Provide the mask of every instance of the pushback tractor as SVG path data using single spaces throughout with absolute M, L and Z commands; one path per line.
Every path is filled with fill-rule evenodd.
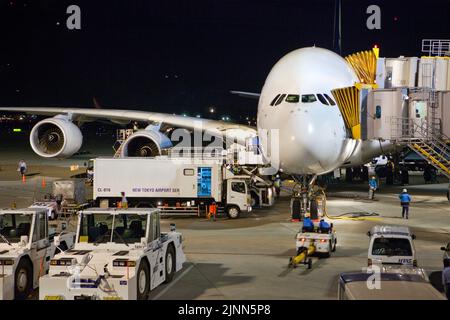
M 290 257 L 288 267 L 296 268 L 300 264 L 306 265 L 308 269 L 312 269 L 312 260 L 311 256 L 315 255 L 318 256 L 322 256 L 328 258 L 332 252 L 336 251 L 337 239 L 336 234 L 333 228 L 333 224 L 331 224 L 329 228 L 321 228 L 314 223 L 314 227 L 309 229 L 304 227 L 302 227 L 301 231 L 296 234 L 296 254 L 294 257 Z
M 31 294 L 32 290 L 37 288 L 39 283 L 39 278 L 49 272 L 50 262 L 56 253 L 62 251 L 72 248 L 75 240 L 75 233 L 65 231 L 64 225 L 61 224 L 59 228 L 48 226 L 48 219 L 47 208 L 41 207 L 10 210 L 0 210 L 0 299 L 4 300 L 19 299 L 25 299 Z
M 160 211 L 156 209 L 106 209 L 94 208 L 89 210 L 80 211 L 78 215 L 78 226 L 75 245 L 73 249 L 57 255 L 51 260 L 49 274 L 41 278 L 39 298 L 43 300 L 146 300 L 151 291 L 163 283 L 169 283 L 173 278 L 175 273 L 181 269 L 186 259 L 182 247 L 182 235 L 175 231 L 175 226 L 171 225 L 169 232 L 164 233 L 160 231 Z

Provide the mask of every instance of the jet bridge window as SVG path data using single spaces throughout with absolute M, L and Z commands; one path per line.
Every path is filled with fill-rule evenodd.
M 298 103 L 300 98 L 299 95 L 295 94 L 291 94 L 287 95 L 287 96 L 285 101 L 291 103 Z
M 335 102 L 331 97 L 324 93 L 325 94 L 323 94 L 328 101 L 331 106 L 337 105 L 336 104 Z
M 317 101 L 317 100 L 314 94 L 304 94 L 306 95 L 302 95 L 302 103 L 311 103 Z
M 322 94 L 317 94 L 317 96 L 320 102 L 325 105 L 329 105 L 327 101 Z

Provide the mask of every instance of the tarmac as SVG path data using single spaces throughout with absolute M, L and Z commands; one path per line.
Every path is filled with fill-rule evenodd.
M 381 220 L 369 221 L 331 220 L 337 233 L 337 250 L 328 259 L 313 258 L 313 267 L 309 270 L 302 266 L 295 269 L 288 269 L 289 258 L 295 254 L 295 237 L 300 225 L 290 221 L 290 198 L 288 184 L 275 205 L 269 208 L 256 209 L 236 220 L 221 218 L 210 222 L 204 218 L 188 217 L 162 219 L 162 229 L 168 229 L 170 223 L 175 223 L 178 231 L 182 232 L 187 262 L 171 283 L 159 287 L 150 294 L 150 299 L 226 299 L 244 300 L 249 299 L 337 299 L 338 276 L 341 272 L 360 271 L 367 266 L 367 254 L 369 239 L 366 234 L 375 224 L 406 225 L 418 236 L 415 242 L 419 266 L 425 268 L 433 285 L 442 292 L 440 281 L 443 266 L 440 248 L 450 241 L 450 205 L 445 195 L 449 183 L 441 176 L 438 184 L 424 184 L 420 173 L 411 176 L 411 184 L 407 187 L 413 199 L 411 206 L 409 220 L 402 220 L 398 196 L 403 186 L 381 186 L 373 201 L 367 199 L 367 185 L 363 183 L 329 185 L 327 207 L 330 216 L 357 212 L 376 213 Z M 0 150 L 0 208 L 10 207 L 14 201 L 19 208 L 29 206 L 33 200 L 38 200 L 51 191 L 52 180 L 70 177 L 85 172 L 84 161 L 96 155 L 90 154 L 67 160 L 38 160 L 28 148 L 14 150 L 3 146 Z M 29 165 L 25 183 L 16 170 L 18 158 L 25 158 Z M 68 168 L 72 165 L 79 165 L 78 170 L 72 171 Z M 70 227 L 74 228 L 75 224 L 71 220 Z M 35 291 L 33 299 L 38 297 Z M 104 148 L 105 155 L 109 149 Z

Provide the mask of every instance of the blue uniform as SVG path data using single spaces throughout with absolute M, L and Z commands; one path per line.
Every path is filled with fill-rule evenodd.
M 408 193 L 404 192 L 400 194 L 399 197 L 401 203 L 402 209 L 402 218 L 404 218 L 408 219 L 409 211 L 409 204 L 411 200 L 411 196 Z
M 370 187 L 374 189 L 377 189 L 378 187 L 378 185 L 376 179 L 370 179 L 369 184 Z
M 305 217 L 303 221 L 303 228 L 308 229 L 313 229 L 314 227 L 314 225 L 312 221 L 309 217 Z
M 330 228 L 330 224 L 323 220 L 321 220 L 319 224 L 319 228 Z
M 399 196 L 399 198 L 401 202 L 401 203 L 405 203 L 405 204 L 410 202 L 411 200 L 411 198 L 409 194 L 407 193 L 401 193 Z

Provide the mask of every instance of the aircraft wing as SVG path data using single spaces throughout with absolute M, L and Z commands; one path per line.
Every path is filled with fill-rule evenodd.
M 71 108 L 49 107 L 0 107 L 0 112 L 21 112 L 29 114 L 54 116 L 57 115 L 69 115 L 75 121 L 84 121 L 107 120 L 120 123 L 130 121 L 143 121 L 161 123 L 172 125 L 176 127 L 201 130 L 215 135 L 219 132 L 223 134 L 226 132 L 228 138 L 235 139 L 239 144 L 244 144 L 247 138 L 256 136 L 256 128 L 248 126 L 213 120 L 168 114 L 133 110 L 105 109 Z
M 233 90 L 229 92 L 232 94 L 237 95 L 241 97 L 255 99 L 259 99 L 260 95 L 260 93 L 254 93 L 250 92 L 238 91 Z

